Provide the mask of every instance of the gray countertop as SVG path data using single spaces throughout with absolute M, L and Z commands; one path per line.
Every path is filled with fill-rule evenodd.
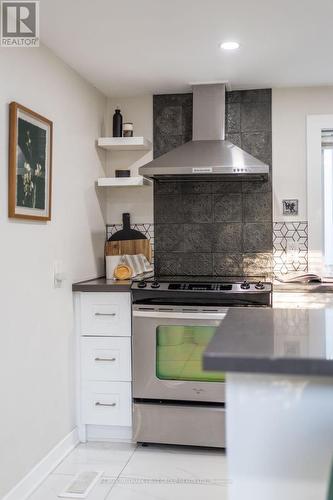
M 75 292 L 129 292 L 131 287 L 132 280 L 108 280 L 104 277 L 89 280 L 75 283 L 72 286 L 72 291 Z
M 284 283 L 277 281 L 273 281 L 273 288 L 274 292 L 290 292 L 313 293 L 333 293 L 333 284 L 331 283 L 299 283 Z
M 204 368 L 208 370 L 215 370 L 229 372 L 264 373 L 329 376 L 333 376 L 333 309 L 271 309 L 249 308 L 230 308 L 225 318 L 218 328 L 216 334 L 208 346 L 204 354 Z

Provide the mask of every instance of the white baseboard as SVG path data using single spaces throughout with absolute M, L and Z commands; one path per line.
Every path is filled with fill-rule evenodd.
M 66 456 L 79 442 L 77 429 L 76 428 L 71 432 L 52 449 L 28 474 L 2 499 L 5 500 L 26 500 L 32 493 L 57 466 Z

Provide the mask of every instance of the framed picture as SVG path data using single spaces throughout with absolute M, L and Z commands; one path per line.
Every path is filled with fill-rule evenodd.
M 23 106 L 13 101 L 10 105 L 9 154 L 9 195 L 8 199 L 9 217 L 34 220 L 47 221 L 51 219 L 51 193 L 52 171 L 52 133 L 53 125 L 51 121 Z
M 283 215 L 298 215 L 298 199 L 289 199 L 287 200 L 283 200 L 282 205 L 283 203 Z

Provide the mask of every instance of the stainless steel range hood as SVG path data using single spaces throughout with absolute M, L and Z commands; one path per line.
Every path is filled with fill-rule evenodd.
M 204 180 L 224 179 L 241 180 L 266 180 L 269 172 L 269 166 L 254 157 L 225 139 L 225 84 L 201 84 L 193 86 L 193 139 L 139 168 L 139 173 L 147 178 L 161 180 Z

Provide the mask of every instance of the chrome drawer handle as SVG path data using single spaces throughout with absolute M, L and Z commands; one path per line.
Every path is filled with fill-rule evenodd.
M 116 313 L 105 313 L 95 312 L 95 316 L 112 316 L 112 317 L 116 316 Z
M 109 403 L 111 404 L 96 402 L 95 405 L 96 406 L 112 407 L 114 407 L 116 406 L 116 403 Z
M 116 358 L 100 358 L 99 357 L 95 358 L 95 361 L 98 362 L 112 362 L 116 361 Z

